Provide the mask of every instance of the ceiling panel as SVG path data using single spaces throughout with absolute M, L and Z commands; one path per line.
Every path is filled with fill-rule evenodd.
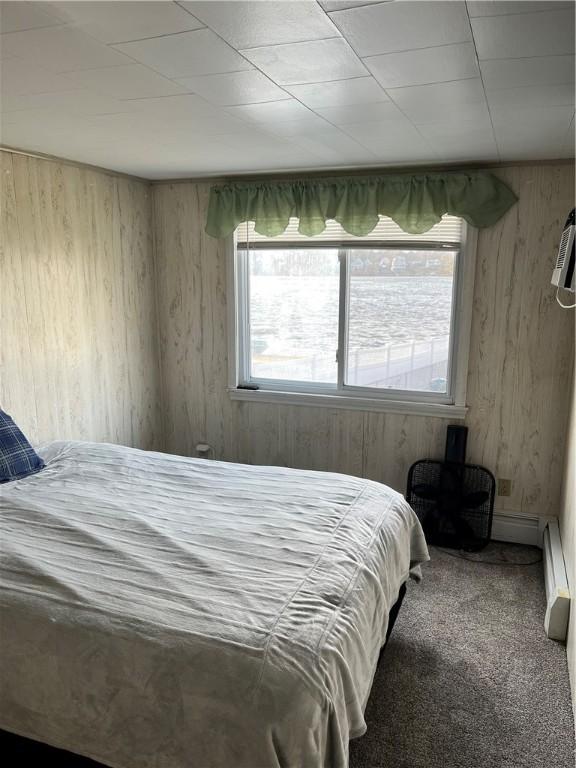
M 384 2 L 390 2 L 393 0 L 319 0 L 319 3 L 327 12 L 331 11 L 340 10 L 362 6 Z
M 190 32 L 186 32 L 139 41 L 120 44 L 113 47 L 135 60 L 150 67 L 160 74 L 173 78 L 239 71 L 251 69 L 251 65 L 232 48 L 209 29 L 202 29 Z
M 333 37 L 338 34 L 332 22 L 315 0 L 301 0 L 297 3 L 290 3 L 280 0 L 267 0 L 263 2 L 250 3 L 222 0 L 218 2 L 211 0 L 207 2 L 185 2 L 181 3 L 236 49 L 240 49 L 313 40 Z
M 545 159 L 552 148 L 555 157 L 560 157 L 564 144 L 564 130 L 553 133 L 539 131 L 532 127 L 526 127 L 522 132 L 518 133 L 511 129 L 504 128 L 497 132 L 497 141 L 500 154 L 512 160 Z
M 455 154 L 461 157 L 467 152 L 477 158 L 481 157 L 486 160 L 496 161 L 499 159 L 498 150 L 490 120 L 488 118 L 484 121 L 469 121 L 457 122 L 447 121 L 427 124 L 419 126 L 419 131 L 430 143 L 441 156 L 447 158 Z
M 47 3 L 39 2 L 22 2 L 21 0 L 16 2 L 3 2 L 0 7 L 0 32 L 4 33 L 48 27 L 63 24 L 62 20 L 56 15 L 55 10 L 50 8 Z
M 109 67 L 126 64 L 128 60 L 122 54 L 91 38 L 78 29 L 66 26 L 59 26 L 2 34 L 1 41 L 2 49 L 8 54 L 32 59 L 40 66 L 57 73 L 101 67 Z
M 297 145 L 309 151 L 319 158 L 329 163 L 341 164 L 344 156 L 347 164 L 360 163 L 376 163 L 376 157 L 371 151 L 337 128 L 329 127 L 323 129 L 322 133 L 314 132 L 302 132 L 294 135 L 291 140 Z
M 201 96 L 211 103 L 218 105 L 238 105 L 262 102 L 277 101 L 291 98 L 288 94 L 260 72 L 254 71 L 241 72 L 180 79 L 178 81 L 185 89 Z
M 204 24 L 174 2 L 157 2 L 149 0 L 142 2 L 135 0 L 124 2 L 81 1 L 77 2 L 68 0 L 51 4 L 58 10 L 61 17 L 68 22 L 82 25 L 87 33 L 105 43 L 113 43 L 171 34 L 201 28 Z
M 372 77 L 361 77 L 330 82 L 286 86 L 285 89 L 305 105 L 311 108 L 339 106 L 372 103 L 390 100 L 387 95 Z
M 17 57 L 12 57 L 3 61 L 0 70 L 0 79 L 2 98 L 0 103 L 3 107 L 4 97 L 29 94 L 49 93 L 76 89 L 75 83 L 65 75 L 57 74 L 39 66 L 28 60 Z
M 157 128 L 170 142 L 177 142 L 184 146 L 191 142 L 197 143 L 210 142 L 224 135 L 239 134 L 245 134 L 249 132 L 246 123 L 222 111 L 218 116 L 197 118 L 186 120 L 179 118 L 172 118 L 168 115 L 154 115 L 151 120 L 151 124 Z
M 503 88 L 555 85 L 555 84 L 574 83 L 575 79 L 575 57 L 570 55 L 564 56 L 554 56 L 514 59 L 496 59 L 483 61 L 480 65 L 484 85 L 487 91 Z
M 293 99 L 285 101 L 273 102 L 240 106 L 229 109 L 229 113 L 247 120 L 260 123 L 281 123 L 286 121 L 309 120 L 318 120 L 317 116 L 299 102 Z
M 80 88 L 74 88 L 59 92 L 50 92 L 20 95 L 10 95 L 3 92 L 2 107 L 2 112 L 24 111 L 42 109 L 61 110 L 67 113 L 91 116 L 91 115 L 104 114 L 123 111 L 126 107 L 122 101 L 96 93 L 92 90 Z M 22 119 L 30 119 L 25 114 Z
M 356 123 L 364 121 L 369 122 L 373 122 L 377 120 L 387 120 L 391 118 L 395 118 L 401 115 L 396 105 L 390 101 L 386 102 L 379 102 L 368 104 L 344 105 L 322 108 L 317 108 L 315 111 L 330 122 L 336 125 L 344 125 Z
M 406 120 L 393 121 L 347 125 L 344 129 L 346 133 L 375 154 L 378 159 L 385 157 L 387 162 L 399 162 L 399 156 L 409 157 L 408 163 L 421 161 L 425 156 L 438 161 L 440 158 L 429 142 Z
M 472 18 L 471 22 L 479 60 L 574 54 L 574 8 L 560 11 L 520 14 Z
M 492 106 L 490 114 L 496 132 L 503 128 L 515 129 L 519 135 L 526 132 L 530 133 L 539 131 L 543 133 L 554 133 L 566 131 L 574 114 L 574 108 L 569 105 L 558 105 L 536 110 L 532 107 L 506 104 Z
M 574 105 L 575 99 L 574 87 L 571 83 L 562 85 L 532 86 L 499 89 L 489 92 L 488 101 L 490 108 L 501 105 L 508 106 L 545 107 L 563 105 Z
M 484 112 L 486 108 L 486 102 L 481 80 L 477 78 L 429 85 L 392 89 L 388 91 L 391 98 L 408 117 L 416 122 L 432 122 L 443 117 L 449 117 L 454 113 L 459 113 L 467 107 L 472 106 L 476 108 L 480 107 L 480 112 Z
M 410 143 L 415 144 L 423 142 L 424 138 L 405 116 L 399 113 L 397 116 L 392 116 L 385 120 L 370 122 L 361 122 L 343 125 L 340 129 L 363 145 L 377 152 L 387 144 Z
M 557 0 L 544 0 L 539 2 L 536 0 L 528 0 L 524 2 L 520 0 L 468 0 L 467 5 L 470 17 L 504 15 L 512 15 L 524 13 L 559 10 L 563 10 L 573 6 L 572 2 L 564 2 Z
M 295 120 L 276 121 L 266 124 L 265 129 L 276 135 L 285 137 L 297 142 L 301 137 L 312 136 L 316 136 L 320 142 L 326 141 L 328 143 L 329 137 L 335 131 L 342 135 L 339 129 L 329 123 L 321 117 L 311 112 L 307 118 L 301 117 Z
M 186 92 L 184 87 L 138 64 L 126 65 L 127 66 L 101 68 L 69 73 L 68 77 L 76 84 L 121 99 L 167 96 Z
M 334 38 L 324 40 L 266 47 L 255 48 L 241 51 L 245 57 L 279 84 L 284 85 L 330 81 L 358 77 L 368 74 L 364 66 L 354 53 L 346 41 L 341 38 Z
M 188 119 L 193 120 L 198 118 L 213 117 L 221 114 L 221 110 L 197 95 L 189 94 L 180 94 L 171 96 L 153 97 L 125 100 L 119 102 L 123 108 L 145 113 L 149 117 L 159 115 L 167 116 L 171 119 Z
M 362 57 L 380 54 L 471 41 L 471 33 L 465 3 L 455 0 L 430 2 L 422 1 L 384 3 L 359 7 L 331 13 L 330 16 L 357 53 Z
M 419 85 L 476 77 L 480 75 L 473 42 L 456 44 L 381 55 L 362 59 L 380 84 L 385 88 Z

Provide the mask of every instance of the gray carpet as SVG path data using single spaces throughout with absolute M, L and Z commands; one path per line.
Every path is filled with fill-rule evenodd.
M 545 607 L 542 566 L 487 565 L 460 560 L 441 551 L 432 550 L 432 561 L 424 567 L 424 581 L 419 585 L 410 585 L 392 636 L 380 664 L 366 712 L 368 733 L 351 744 L 350 768 L 574 768 L 574 731 L 564 646 L 547 639 L 542 626 Z M 526 562 L 539 557 L 539 549 L 492 543 L 486 550 L 472 557 L 511 562 Z
M 368 733 L 351 744 L 350 768 L 574 768 L 573 725 L 564 646 L 546 639 L 543 629 L 544 594 L 541 562 L 532 566 L 486 565 L 462 561 L 437 550 L 432 552 L 432 562 L 424 567 L 424 581 L 419 585 L 410 585 L 391 638 L 379 665 L 367 710 Z M 96 763 L 0 732 L 0 750 L 8 765 L 55 765 L 59 768 L 98 768 Z M 524 563 L 539 556 L 539 549 L 493 544 L 476 557 Z

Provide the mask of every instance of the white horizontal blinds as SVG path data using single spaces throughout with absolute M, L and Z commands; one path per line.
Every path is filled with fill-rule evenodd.
M 421 242 L 460 243 L 462 238 L 462 220 L 458 217 L 445 215 L 440 222 L 425 233 L 420 235 L 406 233 L 391 219 L 380 215 L 378 225 L 371 233 L 359 238 L 349 234 L 334 220 L 329 220 L 323 233 L 314 237 L 308 237 L 301 235 L 298 231 L 298 218 L 291 218 L 286 230 L 283 234 L 273 238 L 269 238 L 255 232 L 253 222 L 242 223 L 237 229 L 237 236 L 238 244 L 252 243 L 312 242 L 316 244 L 320 242 L 340 242 L 344 241 L 359 242 L 381 241 L 398 242 Z

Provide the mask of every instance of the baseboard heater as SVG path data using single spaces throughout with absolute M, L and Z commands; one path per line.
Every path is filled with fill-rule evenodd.
M 544 624 L 547 635 L 551 639 L 563 641 L 566 639 L 570 606 L 570 596 L 561 544 L 558 520 L 554 517 L 545 527 L 543 535 L 543 553 L 545 584 L 547 605 Z

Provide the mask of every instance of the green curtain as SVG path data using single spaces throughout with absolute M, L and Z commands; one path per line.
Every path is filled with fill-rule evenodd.
M 490 227 L 517 201 L 517 197 L 507 185 L 489 172 L 478 171 L 420 173 L 278 181 L 237 182 L 211 187 L 206 226 L 207 234 L 218 238 L 230 235 L 241 222 L 254 221 L 256 233 L 270 237 L 282 234 L 293 216 L 299 218 L 299 232 L 307 237 L 322 234 L 327 220 L 334 219 L 350 234 L 363 237 L 375 228 L 379 215 L 390 217 L 407 233 L 422 234 L 438 223 L 444 214 L 459 216 L 475 227 Z

